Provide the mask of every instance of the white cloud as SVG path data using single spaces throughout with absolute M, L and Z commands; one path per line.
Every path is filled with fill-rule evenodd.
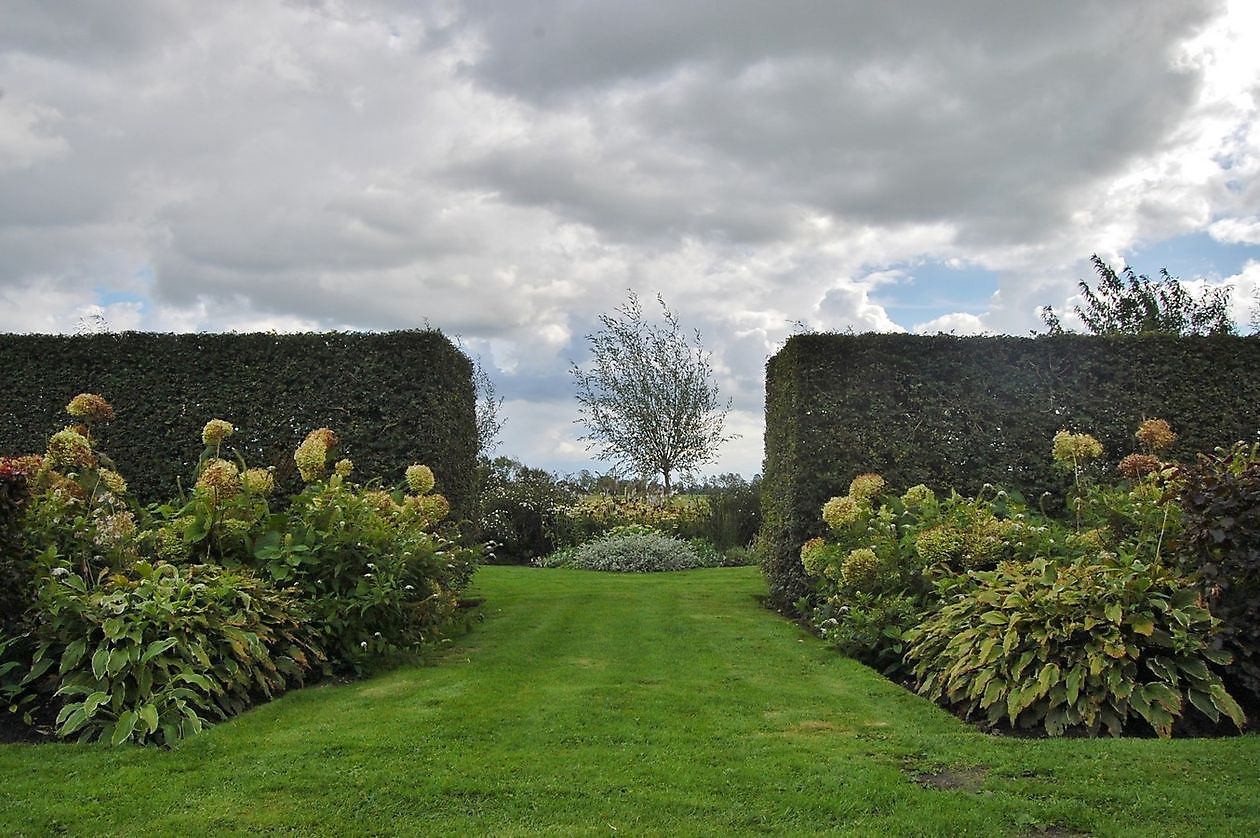
M 912 330 L 915 334 L 952 334 L 960 336 L 986 334 L 987 330 L 982 319 L 974 314 L 966 313 L 949 313 L 920 324 L 915 325 Z
M 1223 243 L 1237 244 L 1260 245 L 1260 218 L 1252 216 L 1250 217 L 1222 219 L 1210 225 L 1208 231 L 1212 238 Z
M 749 429 L 760 427 L 764 360 L 801 321 L 814 329 L 904 330 L 888 300 L 912 287 L 898 280 L 905 265 L 949 260 L 998 273 L 997 294 L 948 308 L 913 329 L 1025 333 L 1038 325 L 1036 306 L 1068 298 L 1090 252 L 1115 260 L 1136 244 L 1206 229 L 1220 241 L 1257 244 L 1255 206 L 1260 205 L 1260 132 L 1256 109 L 1260 23 L 1250 2 L 994 4 L 835 4 L 807 9 L 748 0 L 702 0 L 696 3 L 536 2 L 201 3 L 136 0 L 109 4 L 9 2 L 0 45 L 0 329 L 71 332 L 86 306 L 99 305 L 116 324 L 163 330 L 398 328 L 432 323 L 484 352 L 503 383 L 521 451 L 548 460 L 584 456 L 568 447 L 566 364 L 582 357 L 584 334 L 631 289 L 648 298 L 659 290 L 712 350 L 720 385 Z M 753 429 L 724 456 L 747 471 L 761 433 Z

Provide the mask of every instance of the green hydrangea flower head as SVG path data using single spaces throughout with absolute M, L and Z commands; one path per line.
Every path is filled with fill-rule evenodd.
M 407 484 L 412 493 L 416 495 L 425 495 L 435 487 L 435 478 L 433 472 L 428 466 L 420 464 L 414 464 L 406 468 L 405 476 Z
M 854 523 L 860 518 L 862 511 L 860 504 L 851 496 L 846 495 L 832 498 L 825 503 L 822 509 L 822 516 L 824 520 L 832 530 L 837 532 Z
M 101 483 L 109 492 L 117 496 L 122 496 L 126 494 L 128 487 L 126 482 L 122 475 L 112 469 L 102 468 L 98 472 L 98 476 Z
M 921 507 L 936 502 L 936 497 L 934 491 L 924 484 L 918 484 L 911 487 L 902 495 L 901 499 L 904 505 L 909 508 Z
M 339 459 L 334 466 L 334 472 L 343 478 L 349 477 L 353 470 L 353 462 L 347 458 Z
M 52 468 L 82 468 L 92 466 L 95 462 L 89 439 L 74 428 L 67 428 L 53 434 L 49 439 L 45 459 L 45 463 Z
M 308 483 L 314 482 L 322 478 L 325 472 L 328 448 L 318 439 L 309 436 L 295 449 L 294 460 L 296 465 L 303 480 Z
M 241 484 L 244 491 L 251 495 L 262 497 L 270 496 L 274 490 L 275 484 L 273 475 L 269 469 L 254 467 L 246 470 L 241 476 Z
M 1091 435 L 1083 433 L 1072 433 L 1063 428 L 1054 435 L 1052 442 L 1052 456 L 1055 463 L 1061 467 L 1070 468 L 1075 468 L 1097 459 L 1103 455 L 1103 448 L 1100 442 Z
M 841 574 L 845 584 L 859 590 L 869 588 L 878 578 L 879 560 L 874 550 L 868 547 L 863 547 L 851 551 L 841 564 Z
M 882 476 L 875 473 L 866 473 L 857 475 L 852 481 L 849 488 L 849 495 L 860 503 L 869 503 L 885 490 L 886 484 Z
M 816 537 L 805 542 L 800 551 L 800 557 L 804 568 L 811 577 L 821 577 L 825 569 L 826 549 L 826 542 L 821 537 Z
M 235 432 L 234 426 L 225 420 L 216 418 L 211 420 L 203 427 L 202 438 L 204 444 L 218 446 Z
M 944 563 L 949 564 L 962 552 L 964 545 L 964 535 L 949 525 L 939 525 L 919 532 L 915 540 L 915 549 L 923 563 L 928 566 Z

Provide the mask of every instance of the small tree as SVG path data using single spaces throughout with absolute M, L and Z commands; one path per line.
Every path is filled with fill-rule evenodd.
M 473 384 L 476 398 L 475 413 L 475 421 L 478 443 L 478 452 L 481 457 L 488 459 L 501 443 L 499 436 L 506 422 L 506 418 L 500 417 L 499 412 L 504 400 L 499 396 L 492 380 L 478 358 L 474 360 Z
M 1092 334 L 1134 334 L 1157 333 L 1180 335 L 1206 335 L 1235 334 L 1235 329 L 1229 315 L 1230 288 L 1208 289 L 1197 299 L 1163 268 L 1159 280 L 1153 280 L 1145 275 L 1136 275 L 1131 267 L 1126 267 L 1120 275 L 1095 254 L 1090 258 L 1099 277 L 1096 291 L 1083 280 L 1078 282 L 1085 304 L 1073 308 Z M 1040 313 L 1051 334 L 1063 332 L 1059 318 L 1051 306 L 1044 306 Z
M 732 437 L 722 435 L 730 403 L 720 404 L 708 354 L 702 348 L 699 331 L 694 333 L 694 346 L 660 296 L 664 325 L 646 322 L 637 295 L 630 293 L 627 301 L 612 314 L 599 316 L 603 329 L 586 337 L 594 359 L 589 369 L 572 365 L 581 417 L 588 431 L 583 437 L 599 459 L 609 460 L 643 475 L 661 475 L 664 495 L 669 496 L 674 474 L 687 474 L 714 457 L 719 446 Z

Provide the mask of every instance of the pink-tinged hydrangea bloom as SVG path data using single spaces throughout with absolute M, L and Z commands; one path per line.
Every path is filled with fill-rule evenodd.
M 114 411 L 107 401 L 98 394 L 83 393 L 74 397 L 67 405 L 65 409 L 69 415 L 92 422 L 111 422 L 115 417 Z
M 217 458 L 213 458 L 206 461 L 195 486 L 210 491 L 216 500 L 236 493 L 240 488 L 240 476 L 237 466 L 232 462 Z
M 1146 451 L 1152 453 L 1157 453 L 1167 450 L 1175 441 L 1177 437 L 1167 421 L 1162 419 L 1148 419 L 1141 423 L 1135 435 L 1139 442 Z

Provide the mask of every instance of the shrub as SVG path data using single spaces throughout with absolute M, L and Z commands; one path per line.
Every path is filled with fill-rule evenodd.
M 967 582 L 946 582 L 945 605 L 906 635 L 919 692 L 993 726 L 1005 722 L 1016 728 L 1042 727 L 1052 737 L 1074 730 L 1094 735 L 1102 728 L 1117 736 L 1139 718 L 1160 737 L 1170 736 L 1175 722 L 1193 707 L 1216 723 L 1223 714 L 1241 729 L 1243 712 L 1208 665 L 1224 663 L 1229 657 L 1211 647 L 1216 622 L 1185 579 L 1165 567 L 1104 553 L 1060 563 L 1041 558 L 1026 562 L 1003 562 L 993 571 L 970 572 Z
M 676 496 L 665 501 L 655 499 L 601 495 L 590 495 L 578 499 L 573 503 L 556 508 L 552 526 L 552 540 L 558 547 L 575 546 L 597 539 L 616 527 L 630 525 L 644 525 L 681 538 L 698 537 L 709 514 L 708 499 L 698 496 Z
M 578 569 L 617 572 L 659 572 L 689 569 L 704 566 L 703 562 L 686 542 L 657 533 L 637 531 L 612 534 L 575 548 L 562 566 Z M 548 562 L 547 566 L 557 566 Z
M 1221 449 L 1213 455 L 1201 455 L 1196 465 L 1181 472 L 1182 486 L 1180 497 L 1185 516 L 1184 548 L 1179 555 L 1183 568 L 1195 573 L 1212 614 L 1221 620 L 1220 642 L 1235 658 L 1226 675 L 1228 682 L 1255 700 L 1260 700 L 1260 446 L 1240 443 L 1227 450 Z
M 494 543 L 493 553 L 496 561 L 504 563 L 523 563 L 537 557 L 546 555 L 555 549 L 552 524 L 553 509 L 574 502 L 573 493 L 546 471 L 530 468 L 512 459 L 502 457 L 482 463 L 479 523 L 483 537 Z

